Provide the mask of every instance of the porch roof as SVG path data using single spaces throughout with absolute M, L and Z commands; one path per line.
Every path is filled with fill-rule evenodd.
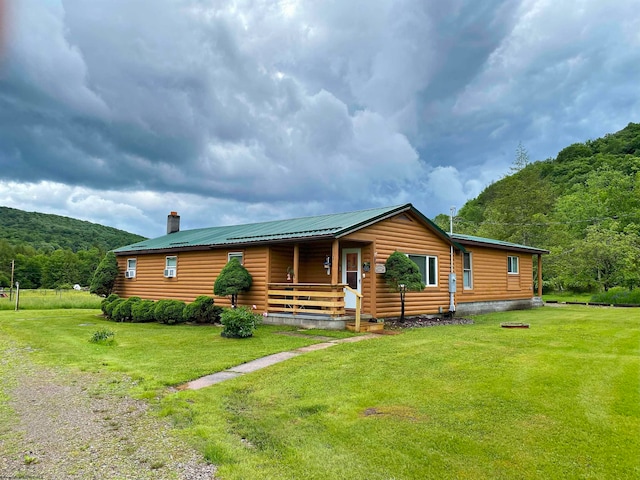
M 179 231 L 156 238 L 146 240 L 115 249 L 116 254 L 129 254 L 138 252 L 197 249 L 265 243 L 293 240 L 330 239 L 339 238 L 372 224 L 403 212 L 410 211 L 427 223 L 437 235 L 449 242 L 449 236 L 410 204 L 370 209 L 350 212 L 240 225 L 213 227 Z

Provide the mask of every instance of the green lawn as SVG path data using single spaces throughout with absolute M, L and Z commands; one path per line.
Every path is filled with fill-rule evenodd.
M 95 372 L 117 372 L 124 373 L 136 380 L 138 385 L 136 395 L 154 397 L 161 388 L 178 384 L 264 356 L 321 342 L 321 340 L 280 335 L 275 332 L 293 329 L 288 327 L 261 326 L 253 337 L 245 340 L 231 340 L 220 337 L 221 327 L 214 326 L 166 325 L 156 323 L 117 323 L 105 320 L 98 310 L 69 309 L 65 310 L 50 310 L 0 311 L 0 334 L 9 336 L 34 349 L 33 359 L 49 365 L 60 365 Z M 115 344 L 111 346 L 88 342 L 95 332 L 106 328 L 114 333 Z
M 217 475 L 223 479 L 415 479 L 430 478 L 505 479 L 572 478 L 615 479 L 640 478 L 640 321 L 635 311 L 571 306 L 478 316 L 474 325 L 425 328 L 306 354 L 273 366 L 199 391 L 167 392 L 158 404 L 159 412 L 172 420 L 188 441 L 195 442 L 207 458 L 220 465 Z M 136 394 L 156 392 L 159 386 L 178 383 L 263 355 L 313 342 L 307 339 L 274 335 L 275 327 L 260 327 L 255 338 L 245 341 L 220 338 L 215 327 L 166 326 L 151 324 L 115 324 L 99 319 L 94 311 L 53 311 L 49 312 L 0 312 L 0 333 L 37 350 L 31 354 L 35 361 L 102 372 L 107 376 L 124 372 L 141 380 Z M 106 327 L 116 331 L 115 346 L 92 345 L 87 340 L 96 329 Z M 528 322 L 530 329 L 501 329 L 501 322 Z
M 555 292 L 548 294 L 544 294 L 542 298 L 545 301 L 570 302 L 590 302 L 591 298 L 593 294 L 589 293 L 560 292 Z

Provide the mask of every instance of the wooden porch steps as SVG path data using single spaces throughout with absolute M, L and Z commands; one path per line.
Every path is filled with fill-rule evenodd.
M 378 323 L 365 321 L 361 321 L 360 326 L 360 333 L 367 332 L 380 332 L 384 330 L 384 323 Z M 352 331 L 356 330 L 355 322 L 348 322 L 346 325 L 347 330 Z

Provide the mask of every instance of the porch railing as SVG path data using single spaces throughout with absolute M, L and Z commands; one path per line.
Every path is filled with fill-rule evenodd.
M 341 284 L 298 283 L 268 283 L 268 312 L 283 312 L 297 314 L 324 314 L 334 316 L 340 316 L 345 315 L 344 289 L 347 285 Z

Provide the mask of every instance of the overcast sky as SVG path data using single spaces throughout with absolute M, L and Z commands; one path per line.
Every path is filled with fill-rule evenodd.
M 185 229 L 346 211 L 411 202 L 429 218 L 457 207 L 508 172 L 520 141 L 533 161 L 554 157 L 565 146 L 611 133 L 640 120 L 640 10 L 637 0 L 467 0 L 198 1 L 194 0 L 0 0 L 4 6 L 0 50 L 0 205 L 83 219 L 151 237 L 165 234 L 167 213 L 178 210 Z

